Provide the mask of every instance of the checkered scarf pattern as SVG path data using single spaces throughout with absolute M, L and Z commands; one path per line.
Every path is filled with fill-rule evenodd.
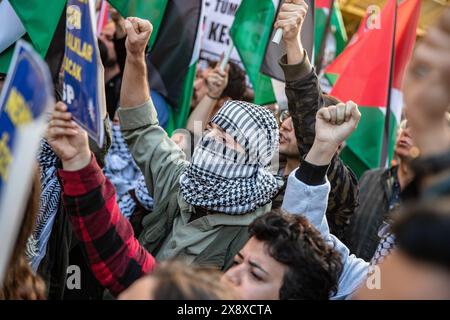
M 150 196 L 146 185 L 145 180 L 142 174 L 137 181 L 136 186 L 134 190 L 135 191 L 135 195 L 140 205 L 148 211 L 152 211 L 154 202 L 152 197 Z M 135 201 L 128 192 L 119 199 L 118 203 L 120 210 L 125 217 L 129 219 L 131 218 L 136 209 L 137 205 Z
M 28 239 L 25 252 L 30 262 L 32 269 L 36 272 L 40 264 L 46 253 L 47 246 L 60 204 L 61 186 L 57 176 L 57 164 L 58 158 L 46 141 L 42 138 L 40 146 L 40 150 L 37 158 L 40 170 L 40 177 L 41 193 L 39 207 L 39 211 L 35 223 L 35 227 L 32 233 Z
M 244 153 L 236 151 L 206 134 L 202 138 L 194 152 L 191 163 L 181 176 L 180 185 L 182 195 L 186 202 L 213 211 L 233 215 L 243 214 L 251 212 L 268 203 L 278 190 L 277 181 L 273 174 L 269 172 L 270 162 L 278 148 L 278 140 L 279 134 L 276 120 L 270 111 L 260 106 L 240 101 L 228 101 L 210 121 L 219 126 L 244 148 Z
M 370 263 L 372 267 L 373 266 L 381 264 L 386 258 L 386 257 L 392 253 L 393 249 L 395 249 L 396 245 L 396 239 L 394 234 L 390 233 L 389 233 L 383 237 L 380 241 L 380 242 Z

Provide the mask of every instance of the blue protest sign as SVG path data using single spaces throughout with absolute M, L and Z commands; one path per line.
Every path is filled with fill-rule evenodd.
M 0 98 L 0 282 L 8 261 L 23 214 L 29 193 L 31 183 L 35 168 L 36 158 L 40 140 L 47 124 L 46 115 L 54 103 L 53 90 L 51 78 L 47 65 L 33 49 L 30 45 L 20 39 L 16 45 L 13 57 Z
M 95 32 L 93 1 L 87 0 L 68 0 L 67 7 L 66 37 L 65 50 L 65 54 L 63 63 L 64 71 L 64 100 L 73 116 L 75 121 L 88 132 L 89 136 L 101 147 L 103 144 L 103 136 L 104 134 L 102 116 L 102 107 L 104 104 L 104 91 L 102 67 L 99 54 Z

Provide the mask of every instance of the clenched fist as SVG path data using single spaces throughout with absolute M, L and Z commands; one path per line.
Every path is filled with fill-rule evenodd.
M 130 17 L 125 20 L 124 24 L 127 35 L 126 44 L 127 56 L 136 57 L 142 57 L 145 53 L 146 47 L 153 31 L 153 27 L 151 23 L 147 20 L 142 19 L 134 17 Z
M 308 6 L 304 0 L 286 0 L 282 5 L 279 12 L 274 28 L 282 28 L 283 32 L 283 38 L 285 42 L 293 42 L 297 41 L 300 35 L 302 26 L 305 19 L 308 10 Z
M 316 115 L 316 135 L 315 140 L 322 143 L 325 143 L 337 149 L 350 135 L 356 128 L 359 122 L 361 115 L 356 104 L 351 101 L 344 103 L 339 103 L 338 105 L 321 108 Z
M 350 101 L 346 103 L 339 103 L 338 105 L 321 108 L 316 115 L 316 133 L 314 143 L 306 157 L 305 160 L 314 165 L 328 165 L 336 153 L 339 147 L 350 135 L 357 127 L 361 116 L 357 106 L 354 102 Z

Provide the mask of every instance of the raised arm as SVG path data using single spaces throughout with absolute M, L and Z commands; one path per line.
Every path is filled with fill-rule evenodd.
M 280 65 L 284 72 L 286 81 L 286 93 L 288 100 L 289 111 L 293 121 L 300 155 L 301 158 L 306 155 L 313 144 L 315 133 L 314 123 L 316 114 L 319 108 L 323 103 L 322 95 L 317 77 L 302 44 L 301 33 L 303 23 L 307 13 L 308 7 L 304 0 L 288 0 L 281 6 L 278 17 L 274 27 L 283 29 L 283 40 L 285 44 L 287 53 L 280 60 Z
M 136 18 L 128 18 L 124 23 L 127 33 L 127 38 L 125 42 L 127 53 L 121 90 L 120 104 L 121 108 L 132 108 L 144 104 L 150 100 L 150 96 L 147 78 L 147 69 L 145 61 L 145 48 L 151 35 L 153 28 L 149 21 Z
M 290 175 L 283 203 L 283 208 L 292 213 L 308 214 L 312 223 L 318 228 L 321 226 L 326 207 L 323 202 L 327 200 L 323 195 L 328 195 L 328 188 L 323 188 L 328 184 L 325 178 L 326 173 L 333 158 L 339 146 L 356 128 L 361 115 L 356 105 L 351 101 L 346 104 L 341 103 L 336 106 L 325 107 L 319 110 L 317 114 L 315 127 L 317 131 L 313 145 L 299 168 Z M 294 188 L 289 182 L 299 180 L 309 186 L 314 187 L 318 186 L 323 189 L 318 191 L 319 197 L 316 201 L 309 199 L 309 196 L 317 196 L 314 194 L 304 197 L 300 197 L 297 193 L 306 188 Z M 329 232 L 328 228 L 321 229 L 322 234 L 326 237 Z M 309 208 L 316 208 L 312 210 Z
M 76 236 L 81 243 L 91 269 L 98 281 L 116 295 L 125 289 L 141 276 L 153 270 L 156 260 L 142 247 L 134 236 L 132 227 L 127 219 L 121 214 L 116 201 L 116 194 L 111 182 L 107 180 L 88 147 L 87 133 L 75 124 L 71 123 L 71 116 L 64 104 L 58 102 L 47 132 L 47 138 L 48 142 L 62 162 L 62 168 L 58 172 L 62 186 L 63 194 L 63 202 Z
M 170 140 L 166 133 L 158 124 L 157 114 L 150 97 L 147 79 L 147 69 L 145 61 L 145 50 L 152 31 L 152 26 L 148 21 L 135 18 L 129 18 L 124 22 L 127 33 L 126 45 L 127 53 L 121 89 L 119 116 L 122 133 L 137 164 L 140 168 L 144 175 L 148 189 L 155 201 L 155 205 L 169 193 L 172 188 L 178 181 L 181 173 L 187 164 L 184 153 L 174 142 Z
M 321 107 L 333 104 L 322 93 L 318 78 L 302 45 L 301 30 L 308 8 L 304 0 L 287 0 L 282 6 L 275 26 L 283 28 L 283 39 L 286 45 L 287 54 L 280 59 L 280 65 L 284 72 L 286 80 L 286 93 L 288 100 L 288 105 L 294 128 L 301 161 L 309 152 L 313 144 L 316 133 L 315 128 L 316 114 Z M 336 153 L 330 164 L 328 175 L 331 187 L 328 203 L 327 216 L 331 229 L 338 237 L 342 238 L 346 227 L 357 205 L 358 190 L 356 177 L 343 163 Z
M 328 193 L 330 189 L 326 176 L 327 169 L 340 143 L 346 139 L 356 127 L 359 121 L 360 114 L 355 104 L 350 103 L 321 109 L 318 113 L 316 126 L 317 134 L 313 145 L 305 160 L 296 171 L 292 172 L 289 177 L 283 204 L 283 209 L 292 214 L 300 214 L 305 216 L 321 233 L 325 240 L 329 241 L 340 254 L 343 262 L 343 269 L 339 279 L 338 292 L 331 299 L 345 299 L 355 292 L 366 278 L 368 263 L 351 255 L 347 247 L 329 231 L 327 220 L 325 215 Z

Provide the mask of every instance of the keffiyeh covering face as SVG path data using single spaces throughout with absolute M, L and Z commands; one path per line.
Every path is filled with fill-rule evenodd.
M 228 101 L 211 120 L 211 123 L 216 124 L 239 143 L 245 151 L 244 153 L 234 150 L 207 134 L 204 135 L 194 152 L 191 163 L 183 173 L 180 179 L 180 186 L 182 195 L 186 202 L 210 210 L 231 215 L 248 213 L 270 202 L 278 190 L 277 180 L 268 170 L 271 161 L 278 147 L 278 127 L 275 119 L 270 111 L 260 106 L 240 101 Z

